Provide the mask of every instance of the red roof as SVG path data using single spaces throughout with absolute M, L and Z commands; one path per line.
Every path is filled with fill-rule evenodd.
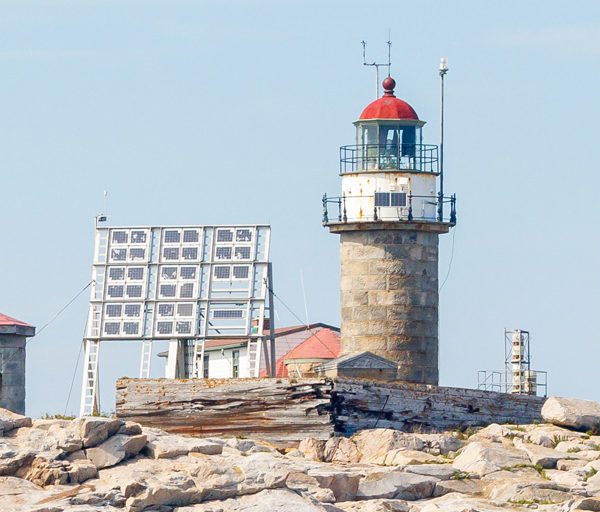
M 275 338 L 298 332 L 308 330 L 324 329 L 336 331 L 339 331 L 339 328 L 331 326 L 327 324 L 318 322 L 320 323 L 312 323 L 308 325 L 301 325 L 278 328 L 275 329 Z M 248 338 L 216 338 L 205 341 L 205 348 L 211 348 L 220 347 L 224 348 L 227 346 L 247 343 Z M 264 335 L 266 339 L 270 333 L 269 329 L 264 329 Z
M 276 377 L 287 377 L 287 368 L 284 361 L 303 359 L 334 359 L 340 356 L 340 337 L 339 333 L 328 328 L 322 328 L 317 331 L 310 337 L 279 359 L 276 363 Z M 266 370 L 262 370 L 260 377 L 266 376 Z
M 388 76 L 383 82 L 383 86 L 385 90 L 384 96 L 374 101 L 364 109 L 360 117 L 361 120 L 372 119 L 390 119 L 413 120 L 419 120 L 418 116 L 414 109 L 406 102 L 394 96 L 394 88 L 396 84 L 394 80 Z
M 34 327 L 31 325 L 16 319 L 0 313 L 0 326 L 15 326 Z

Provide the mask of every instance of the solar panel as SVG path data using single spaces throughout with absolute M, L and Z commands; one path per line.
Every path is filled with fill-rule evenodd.
M 138 334 L 139 330 L 139 323 L 137 322 L 124 322 L 123 325 L 123 330 L 124 334 L 130 335 L 134 335 Z
M 164 297 L 175 297 L 176 293 L 176 285 L 161 285 L 160 288 L 160 295 Z
M 127 250 L 123 248 L 119 249 L 112 249 L 111 252 L 111 260 L 116 261 L 124 261 L 126 260 Z
M 250 255 L 251 249 L 252 248 L 244 246 L 242 247 L 236 247 L 235 250 L 235 258 L 238 259 L 250 259 Z
M 192 316 L 193 312 L 193 304 L 184 303 L 184 304 L 181 303 L 177 305 L 177 314 L 178 316 L 187 317 Z
M 236 232 L 236 241 L 239 242 L 250 242 L 252 239 L 252 231 L 248 229 L 237 229 Z
M 146 232 L 144 231 L 140 231 L 132 230 L 131 233 L 131 243 L 136 244 L 146 243 Z
M 165 260 L 178 260 L 179 258 L 179 248 L 164 248 L 163 252 L 163 256 Z
M 162 316 L 173 316 L 174 312 L 174 305 L 172 304 L 159 304 L 158 311 L 159 315 Z
M 197 243 L 199 239 L 199 234 L 197 230 L 184 230 L 183 238 L 183 242 L 186 243 Z
M 180 334 L 187 334 L 191 333 L 191 322 L 187 321 L 180 321 L 176 322 L 176 332 Z
M 266 225 L 153 227 L 105 227 L 101 225 L 97 227 L 93 269 L 93 279 L 86 339 L 171 339 L 178 336 L 187 339 L 206 337 L 257 335 L 253 323 L 260 311 L 264 311 L 270 235 L 270 228 Z M 231 299 L 238 301 L 232 305 Z
M 108 286 L 108 296 L 112 298 L 123 297 L 123 292 L 124 288 L 121 284 L 117 286 Z
M 128 279 L 133 280 L 142 280 L 144 275 L 144 268 L 142 267 L 129 267 L 128 270 Z
M 194 294 L 194 284 L 192 283 L 185 283 L 180 286 L 180 293 L 179 297 L 182 298 L 193 298 Z
M 216 252 L 216 259 L 219 260 L 227 260 L 231 259 L 231 247 L 217 247 Z
M 124 278 L 125 273 L 125 269 L 122 267 L 114 267 L 109 269 L 109 279 L 112 280 L 123 280 Z
M 145 255 L 146 253 L 145 249 L 141 248 L 131 248 L 130 251 L 130 260 L 135 261 L 140 261 L 145 259 Z
M 182 258 L 185 260 L 194 260 L 198 259 L 198 248 L 194 247 L 184 247 L 182 250 Z
M 180 232 L 177 230 L 166 230 L 164 233 L 164 239 L 165 243 L 179 243 L 180 241 Z
M 230 267 L 228 266 L 215 266 L 214 269 L 214 277 L 217 279 L 229 279 L 230 275 Z
M 196 275 L 196 267 L 181 267 L 181 278 L 184 279 L 195 279 Z
M 126 288 L 126 293 L 128 297 L 133 298 L 140 298 L 142 295 L 142 286 L 140 285 L 128 285 Z
M 160 334 L 171 334 L 172 332 L 173 326 L 173 322 L 157 322 L 157 332 Z
M 213 317 L 216 318 L 242 318 L 243 314 L 243 310 L 214 310 L 213 313 Z
M 247 279 L 249 274 L 249 267 L 245 265 L 243 266 L 237 266 L 237 265 L 233 267 L 233 276 L 238 279 Z
M 122 305 L 118 304 L 107 304 L 106 307 L 106 315 L 109 317 L 120 317 L 122 312 Z
M 106 322 L 104 326 L 104 330 L 107 335 L 118 335 L 120 331 L 120 323 L 118 322 Z
M 217 231 L 217 242 L 229 242 L 233 241 L 233 230 L 231 229 L 220 229 L 218 230 Z
M 139 317 L 140 315 L 140 309 L 141 309 L 139 304 L 126 304 L 125 307 L 125 316 L 128 317 Z
M 126 244 L 128 241 L 128 233 L 125 231 L 113 231 L 113 234 L 112 239 L 113 243 Z

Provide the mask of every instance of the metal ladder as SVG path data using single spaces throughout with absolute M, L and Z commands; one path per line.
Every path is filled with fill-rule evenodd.
M 204 378 L 204 357 L 205 339 L 200 339 L 195 341 L 194 345 L 192 369 L 192 375 L 187 378 Z
M 248 361 L 249 371 L 248 373 L 249 377 L 259 377 L 260 371 L 260 356 L 262 344 L 262 338 L 249 338 L 248 343 Z
M 80 409 L 80 416 L 88 416 L 98 412 L 99 407 L 98 392 L 98 372 L 99 344 L 99 340 L 84 340 L 85 350 L 83 374 L 83 382 Z
M 146 379 L 150 378 L 151 361 L 152 353 L 152 340 L 144 340 L 142 343 L 141 359 L 140 364 L 140 378 L 144 378 Z

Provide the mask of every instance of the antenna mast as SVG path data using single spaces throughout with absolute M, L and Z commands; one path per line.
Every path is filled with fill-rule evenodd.
M 392 43 L 389 37 L 387 43 L 388 47 L 388 59 L 387 63 L 376 63 L 374 60 L 371 64 L 366 61 L 366 48 L 367 42 L 363 40 L 361 42 L 363 49 L 363 65 L 375 67 L 376 73 L 376 99 L 380 98 L 379 97 L 379 66 L 388 66 L 388 75 L 390 75 L 391 67 L 391 47 Z

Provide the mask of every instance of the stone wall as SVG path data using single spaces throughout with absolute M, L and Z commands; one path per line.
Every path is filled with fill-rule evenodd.
M 429 384 L 438 384 L 438 232 L 411 230 L 378 230 L 341 232 L 341 355 L 367 350 L 398 363 L 398 380 Z
M 185 433 L 203 436 L 219 435 L 244 436 L 267 440 L 274 444 L 289 446 L 308 436 L 325 440 L 335 433 L 349 435 L 358 430 L 384 427 L 407 431 L 432 432 L 496 423 L 530 423 L 541 418 L 540 412 L 545 399 L 540 397 L 522 396 L 467 389 L 422 385 L 378 382 L 358 379 L 192 379 L 124 379 L 117 380 L 116 417 L 177 433 Z
M 1 377 L 0 386 L 0 408 L 4 408 L 19 414 L 25 414 L 25 351 L 26 337 L 14 334 L 0 334 L 0 373 Z

